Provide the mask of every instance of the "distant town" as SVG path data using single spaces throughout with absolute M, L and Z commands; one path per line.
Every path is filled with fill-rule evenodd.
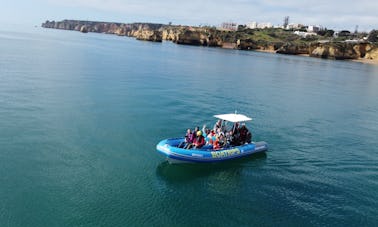
M 289 23 L 289 16 L 284 17 L 282 25 L 278 25 L 274 26 L 271 22 L 260 22 L 252 21 L 254 22 L 249 22 L 244 25 L 233 22 L 224 22 L 217 28 L 230 31 L 237 31 L 241 28 L 254 29 L 267 29 L 274 28 L 288 30 L 293 31 L 295 34 L 304 38 L 311 36 L 321 35 L 327 32 L 328 36 L 332 36 L 336 38 L 340 36 L 345 37 L 351 37 L 349 38 L 357 37 L 352 34 L 359 34 L 358 25 L 355 26 L 355 30 L 353 32 L 346 30 L 342 30 L 338 31 L 330 30 L 325 27 L 321 25 L 308 25 L 297 23 Z M 368 33 L 364 32 L 359 33 L 366 35 L 363 39 L 367 40 Z

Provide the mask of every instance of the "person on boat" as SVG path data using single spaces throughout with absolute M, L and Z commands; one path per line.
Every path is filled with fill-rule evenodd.
M 184 148 L 186 149 L 190 149 L 192 146 L 194 142 L 196 137 L 197 137 L 197 132 L 199 131 L 199 127 L 197 125 L 191 133 L 191 136 L 188 138 L 190 138 L 190 142 L 186 144 Z
M 220 133 L 220 135 L 217 135 L 215 142 L 214 140 L 213 148 L 214 150 L 218 150 L 226 146 L 227 145 L 227 141 L 226 138 L 223 133 Z
M 226 127 L 223 121 L 224 120 L 219 119 L 215 124 L 213 128 L 214 131 L 217 132 L 220 130 L 221 132 L 225 132 L 226 130 L 225 126 Z
M 240 142 L 241 144 L 250 143 L 252 140 L 252 135 L 247 128 L 244 123 L 243 123 L 239 131 L 240 135 Z
M 240 145 L 239 136 L 238 132 L 237 134 L 233 134 L 235 133 L 232 131 L 231 131 L 227 134 L 229 135 L 227 139 L 228 144 L 230 144 L 232 146 L 236 146 Z
M 251 143 L 252 141 L 252 133 L 249 131 L 248 131 L 246 139 L 246 143 Z
M 227 140 L 225 134 L 222 132 L 220 135 L 219 139 L 219 143 L 222 149 L 223 148 L 227 146 Z
M 196 126 L 192 132 L 193 136 L 193 140 L 197 135 L 197 132 L 200 131 L 198 126 Z
M 205 145 L 205 139 L 203 135 L 202 136 L 202 131 L 198 131 L 197 133 L 197 137 L 195 138 L 193 143 L 194 147 L 194 148 L 198 149 Z
M 206 124 L 204 124 L 202 128 L 202 135 L 206 138 L 209 132 L 209 130 L 210 129 L 206 128 Z
M 233 134 L 237 134 L 239 131 L 239 123 L 237 122 L 235 122 L 231 130 Z
M 185 140 L 178 145 L 179 148 L 184 148 L 190 144 L 193 143 L 193 135 L 191 131 L 192 130 L 188 128 L 187 131 L 186 135 L 185 136 Z
M 222 120 L 221 119 L 217 120 L 217 121 L 214 125 L 213 130 L 216 131 L 217 131 L 218 128 L 222 128 L 221 127 Z
M 219 141 L 219 137 L 220 136 L 216 135 L 216 138 L 214 142 L 213 143 L 213 150 L 219 150 L 221 147 Z
M 206 128 L 205 131 L 205 133 L 203 133 L 203 137 L 204 135 L 206 145 L 210 144 L 211 134 L 211 133 L 210 129 Z
M 215 133 L 214 130 L 211 130 L 208 134 L 206 138 L 206 145 L 212 145 L 216 139 Z
M 227 132 L 226 137 L 229 145 L 230 144 L 232 146 L 236 146 L 240 145 L 240 134 L 239 130 L 240 130 L 238 122 L 235 122 L 232 127 L 231 130 Z
M 197 125 L 191 133 L 189 142 L 190 143 L 186 143 L 186 146 L 185 144 L 184 149 L 191 149 L 193 146 L 197 136 L 197 133 L 200 132 L 199 128 Z

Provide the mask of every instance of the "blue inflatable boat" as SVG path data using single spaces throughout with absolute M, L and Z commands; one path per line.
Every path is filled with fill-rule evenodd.
M 171 163 L 202 163 L 219 162 L 229 160 L 236 159 L 267 151 L 268 147 L 267 143 L 263 141 L 259 142 L 252 142 L 243 144 L 238 146 L 234 146 L 228 145 L 220 149 L 215 150 L 212 145 L 206 145 L 199 149 L 186 149 L 178 147 L 185 141 L 185 138 L 172 138 L 170 139 L 165 139 L 159 142 L 156 147 L 157 151 L 162 154 L 166 156 L 167 160 Z M 215 115 L 215 117 L 224 121 L 234 122 L 243 122 L 248 121 L 252 119 L 240 114 L 231 114 Z

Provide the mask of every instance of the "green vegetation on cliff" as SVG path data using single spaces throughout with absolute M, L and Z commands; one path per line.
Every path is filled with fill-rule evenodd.
M 232 31 L 220 30 L 214 27 L 199 27 L 168 25 L 148 23 L 133 23 L 129 24 L 121 23 L 100 22 L 71 20 L 64 20 L 59 22 L 51 21 L 46 21 L 41 27 L 59 29 L 74 30 L 85 32 L 95 32 L 113 34 L 134 37 L 139 40 L 160 42 L 163 40 L 169 40 L 178 44 L 217 47 L 231 48 L 243 50 L 262 50 L 285 54 L 304 54 L 316 57 L 336 59 L 356 59 L 366 57 L 375 58 L 377 47 L 374 43 L 378 41 L 378 33 L 375 29 L 369 34 L 363 33 L 353 34 L 348 31 L 341 31 L 334 37 L 334 31 L 325 29 L 316 33 L 307 33 L 302 30 L 296 32 L 279 28 L 250 29 L 240 25 L 237 31 Z

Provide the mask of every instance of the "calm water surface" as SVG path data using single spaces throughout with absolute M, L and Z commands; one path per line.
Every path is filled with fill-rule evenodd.
M 26 32 L 0 30 L 0 226 L 261 226 L 378 226 L 378 66 L 357 63 L 261 53 L 175 45 L 169 42 L 155 43 L 137 41 L 130 38 L 99 34 L 33 28 Z M 236 111 L 253 117 L 254 121 L 249 125 L 256 141 L 265 140 L 271 146 L 266 154 L 228 163 L 204 165 L 170 165 L 155 150 L 156 143 L 162 139 L 184 135 L 186 128 L 215 123 L 211 115 Z

